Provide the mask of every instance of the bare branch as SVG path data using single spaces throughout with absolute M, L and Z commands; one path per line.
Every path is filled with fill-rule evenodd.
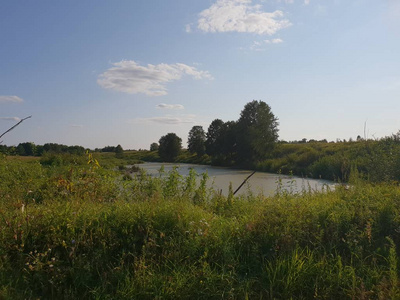
M 27 117 L 22 119 L 16 124 L 10 128 L 2 134 L 0 135 L 0 139 L 7 133 L 14 129 L 15 128 L 25 120 L 30 118 L 33 116 L 29 116 Z M 0 145 L 2 142 L 3 141 L 0 141 Z
M 239 191 L 242 186 L 246 183 L 248 179 L 256 173 L 256 171 L 255 171 L 251 173 L 242 183 L 235 191 L 233 194 L 234 195 Z

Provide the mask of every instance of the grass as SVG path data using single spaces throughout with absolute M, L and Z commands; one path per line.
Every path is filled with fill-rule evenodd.
M 398 260 L 400 235 L 400 187 L 392 184 L 369 184 L 356 177 L 351 188 L 340 187 L 331 192 L 294 194 L 280 193 L 273 197 L 250 195 L 225 197 L 205 187 L 204 182 L 196 185 L 194 172 L 187 178 L 182 178 L 175 170 L 165 177 L 150 177 L 142 172 L 131 178 L 123 177 L 113 168 L 98 167 L 94 160 L 85 158 L 73 159 L 74 164 L 63 158 L 62 163 L 48 164 L 35 160 L 11 160 L 1 157 L 0 163 L 0 299 L 189 299 L 396 299 L 400 297 Z

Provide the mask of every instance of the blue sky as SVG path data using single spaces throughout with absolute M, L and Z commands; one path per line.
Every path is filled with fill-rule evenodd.
M 33 116 L 3 138 L 3 144 L 12 145 L 27 141 L 41 144 L 52 142 L 93 148 L 121 144 L 124 149 L 148 148 L 163 135 L 173 131 L 185 141 L 192 126 L 201 125 L 206 129 L 213 119 L 219 118 L 225 121 L 237 120 L 245 104 L 253 99 L 267 102 L 279 120 L 280 140 L 316 139 L 349 139 L 364 135 L 364 123 L 370 138 L 377 138 L 396 133 L 400 128 L 400 1 L 396 0 L 217 0 L 51 1 L 35 1 L 5 0 L 0 3 L 0 131 L 4 132 L 22 117 Z

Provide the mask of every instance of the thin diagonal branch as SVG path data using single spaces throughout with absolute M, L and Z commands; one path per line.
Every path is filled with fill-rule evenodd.
M 0 135 L 0 139 L 7 133 L 14 129 L 15 128 L 25 120 L 30 118 L 33 116 L 29 116 L 27 117 L 22 119 L 16 124 Z M 0 141 L 1 144 L 3 142 L 1 141 Z
M 256 171 L 255 171 L 251 173 L 242 183 L 234 192 L 233 194 L 234 196 L 247 181 L 248 179 L 256 173 Z

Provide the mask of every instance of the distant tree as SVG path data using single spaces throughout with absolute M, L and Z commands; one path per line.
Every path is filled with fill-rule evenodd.
M 157 151 L 159 147 L 158 143 L 155 143 L 155 142 L 151 144 L 150 147 L 150 151 Z
M 116 148 L 115 146 L 115 151 L 114 151 L 117 158 L 122 158 L 123 156 L 123 149 L 121 145 L 119 143 Z
M 9 154 L 9 150 L 7 146 L 3 145 L 0 145 L 0 153 L 5 154 L 5 155 Z
M 159 146 L 158 151 L 159 155 L 164 161 L 169 162 L 174 161 L 179 154 L 181 150 L 182 146 L 182 140 L 174 133 L 169 133 L 166 135 L 161 137 L 159 141 Z
M 107 146 L 101 149 L 103 150 L 100 151 L 105 152 L 115 152 L 115 148 L 117 147 L 114 146 Z
M 237 144 L 237 122 L 233 121 L 224 122 L 219 119 L 215 119 L 210 125 L 207 132 L 205 145 L 206 147 L 206 153 L 211 156 L 213 156 L 213 161 L 219 164 L 223 164 L 230 165 L 236 160 Z
M 24 142 L 26 143 L 20 143 L 17 147 L 17 151 L 18 155 L 23 156 L 31 156 L 35 155 L 35 151 L 36 147 L 34 143 L 28 142 Z
M 197 153 L 198 156 L 201 156 L 205 154 L 205 146 L 206 136 L 205 131 L 204 131 L 202 126 L 193 126 L 189 133 L 188 140 L 188 149 L 190 153 Z
M 237 136 L 238 158 L 241 161 L 252 161 L 264 159 L 273 148 L 278 138 L 278 120 L 273 114 L 269 105 L 262 101 L 253 100 L 253 101 L 246 104 L 237 123 Z
M 35 154 L 35 156 L 42 156 L 44 151 L 44 147 L 41 145 L 36 145 Z
M 235 159 L 237 148 L 237 133 L 238 135 L 237 128 L 238 130 L 237 122 L 233 121 L 229 121 L 224 123 L 222 130 L 220 145 L 221 149 L 220 148 L 220 153 L 224 156 L 225 160 L 229 160 L 231 161 Z
M 206 151 L 207 154 L 212 156 L 220 153 L 220 151 L 222 144 L 224 132 L 224 123 L 223 121 L 219 119 L 214 119 L 216 120 L 213 120 L 209 127 L 206 135 L 206 139 L 205 143 Z
M 68 146 L 67 149 L 64 150 L 69 153 L 78 155 L 82 155 L 86 152 L 84 147 L 75 145 L 76 146 Z

